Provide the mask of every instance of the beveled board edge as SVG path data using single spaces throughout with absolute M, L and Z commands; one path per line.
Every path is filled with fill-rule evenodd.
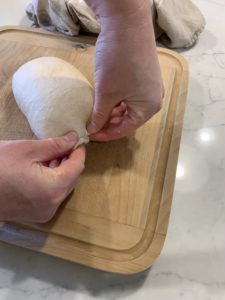
M 68 36 L 66 36 L 60 33 L 56 33 L 44 30 L 40 28 L 33 28 L 17 26 L 4 26 L 0 27 L 0 35 L 4 33 L 20 32 L 23 33 L 33 33 L 49 38 L 53 38 L 59 40 L 61 43 L 62 39 L 66 44 L 72 46 L 76 43 L 79 44 L 83 44 L 92 46 L 95 45 L 97 35 L 93 34 L 88 35 Z

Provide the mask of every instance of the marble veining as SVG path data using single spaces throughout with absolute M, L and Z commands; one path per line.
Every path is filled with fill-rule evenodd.
M 65 300 L 114 299 L 191 300 L 225 300 L 225 150 L 225 17 L 225 0 L 194 0 L 207 18 L 207 26 L 196 45 L 191 49 L 178 51 L 188 59 L 190 67 L 190 77 L 188 103 L 185 118 L 172 211 L 167 239 L 161 256 L 151 269 L 139 274 L 131 276 L 119 276 L 90 269 L 58 259 L 19 248 L 0 243 L 0 300 L 29 299 Z M 0 1 L 0 25 L 6 25 L 8 20 L 17 24 L 25 22 L 22 12 L 28 0 L 20 1 L 20 9 L 11 12 L 10 8 L 15 2 L 19 5 L 17 0 Z

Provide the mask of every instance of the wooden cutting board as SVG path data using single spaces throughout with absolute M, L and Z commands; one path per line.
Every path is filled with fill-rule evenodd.
M 0 223 L 0 240 L 55 256 L 92 267 L 108 271 L 127 274 L 141 271 L 151 266 L 160 253 L 166 236 L 172 199 L 182 127 L 187 92 L 188 74 L 187 62 L 179 55 L 171 51 L 163 49 L 158 49 L 158 53 L 162 71 L 165 89 L 165 95 L 162 110 L 134 134 L 126 138 L 117 141 L 105 143 L 90 143 L 87 147 L 87 155 L 86 168 L 74 193 L 63 206 L 52 221 L 45 225 Z M 87 78 L 93 84 L 93 69 L 94 47 L 86 44 L 94 43 L 95 39 L 90 37 L 68 38 L 37 30 L 12 27 L 0 29 L 0 139 L 32 139 L 33 135 L 26 120 L 16 105 L 12 92 L 11 85 L 12 76 L 19 66 L 32 59 L 42 56 L 57 56 L 75 65 Z

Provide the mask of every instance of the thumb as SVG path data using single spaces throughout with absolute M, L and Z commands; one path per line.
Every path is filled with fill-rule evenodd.
M 51 138 L 44 140 L 38 141 L 34 141 L 33 146 L 33 152 L 38 161 L 49 161 L 63 156 L 67 154 L 74 148 L 78 141 L 78 136 L 75 132 L 71 132 L 66 135 L 61 137 Z
M 101 101 L 96 101 L 94 105 L 93 111 L 89 122 L 87 126 L 87 130 L 90 135 L 95 133 L 101 130 L 110 118 L 112 111 L 114 107 L 112 106 L 110 106 L 109 101 L 106 100 L 108 99 L 101 99 Z

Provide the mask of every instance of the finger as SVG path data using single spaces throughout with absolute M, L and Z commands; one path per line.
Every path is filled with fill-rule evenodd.
M 119 116 L 111 118 L 109 122 L 105 125 L 103 129 L 111 126 L 114 124 L 122 123 L 120 122 L 124 119 L 124 115 L 120 116 L 119 118 Z
M 60 205 L 73 190 L 80 175 L 84 168 L 85 158 L 85 146 L 81 146 L 75 150 L 69 155 L 67 160 L 64 160 L 64 162 L 60 164 L 57 168 L 51 169 L 46 167 L 44 171 L 48 173 L 50 177 L 54 178 L 54 182 L 53 183 L 55 188 L 61 190 L 60 194 L 55 201 L 57 201 L 57 205 Z
M 117 122 L 113 122 L 115 123 L 110 122 L 107 127 L 105 127 L 100 131 L 97 133 L 90 136 L 91 141 L 98 141 L 100 142 L 114 140 L 125 137 L 131 133 L 144 123 L 144 120 L 138 119 L 140 120 L 136 120 L 129 115 L 126 115 L 119 123 Z
M 120 105 L 115 107 L 112 112 L 110 118 L 119 117 L 123 116 L 127 109 L 126 105 L 123 101 Z
M 52 138 L 44 140 L 38 141 L 33 141 L 32 146 L 32 151 L 33 155 L 37 161 L 53 161 L 58 158 L 64 156 L 70 152 L 74 147 L 78 141 L 78 137 L 76 133 L 72 132 L 62 137 Z
M 68 158 L 70 157 L 67 156 L 63 157 L 63 158 L 61 162 L 62 165 L 67 159 L 68 161 Z
M 55 168 L 59 166 L 60 164 L 60 160 L 58 159 L 56 159 L 52 161 L 49 163 L 49 168 Z
M 101 99 L 101 103 L 98 101 L 95 102 L 93 111 L 91 117 L 91 118 L 87 126 L 87 130 L 89 134 L 92 134 L 97 132 L 101 130 L 110 118 L 110 116 L 113 110 L 114 106 L 110 105 L 111 102 L 108 101 L 108 99 Z
M 59 175 L 59 180 L 61 180 L 65 181 L 68 186 L 69 190 L 70 193 L 73 188 L 74 188 L 76 180 L 83 170 L 84 169 L 85 159 L 85 148 L 84 146 L 80 146 L 80 147 L 73 151 L 68 157 L 68 158 L 63 161 L 58 167 L 58 168 L 53 170 L 57 171 Z

